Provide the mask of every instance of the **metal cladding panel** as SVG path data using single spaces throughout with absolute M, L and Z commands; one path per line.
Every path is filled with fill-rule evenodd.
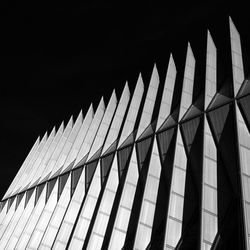
M 206 73 L 205 92 L 205 109 L 207 108 L 212 99 L 216 93 L 216 85 L 217 79 L 216 81 L 217 75 L 216 76 L 217 64 L 217 55 L 216 48 L 211 36 L 210 32 L 208 30 L 207 35 L 207 45 L 206 64 Z
M 2 220 L 0 223 L 0 229 L 1 235 L 2 235 L 7 226 L 15 212 L 16 203 L 17 201 L 17 197 L 15 197 L 14 200 L 9 208 L 8 210 L 7 208 L 7 212 L 6 215 Z M 9 204 L 8 205 L 9 207 Z
M 33 156 L 29 162 L 28 166 L 27 167 L 17 183 L 13 189 L 12 195 L 16 193 L 18 190 L 23 188 L 28 184 L 27 181 L 28 178 L 30 173 L 32 170 L 33 165 L 43 148 L 47 139 L 47 134 L 46 132 L 42 139 L 39 145 L 35 151 Z
M 91 159 L 98 150 L 102 147 L 109 129 L 117 104 L 117 100 L 116 96 L 115 91 L 113 91 L 106 110 L 100 125 L 98 129 L 97 133 L 90 150 L 87 160 Z
M 203 163 L 203 168 L 202 191 L 202 219 L 201 217 L 202 222 L 201 231 L 201 249 L 210 249 L 214 241 L 216 235 L 218 231 L 218 211 L 217 188 L 217 151 L 216 146 L 214 141 L 206 118 L 205 117 L 204 130 L 204 140 Z
M 118 147 L 120 147 L 122 144 L 133 131 L 141 102 L 144 90 L 144 85 L 142 80 L 141 75 L 139 75 L 135 89 L 133 95 L 128 112 L 126 118 L 121 135 L 119 141 Z
M 81 146 L 81 148 L 77 156 L 76 160 L 74 164 L 74 167 L 88 154 L 94 139 L 96 135 L 98 129 L 102 120 L 105 110 L 105 105 L 102 97 L 101 99 L 93 119 L 90 126 L 83 143 Z
M 167 73 L 166 76 L 164 88 L 162 97 L 160 109 L 158 117 L 157 125 L 156 130 L 158 130 L 166 119 L 170 114 L 171 107 L 174 89 L 175 82 L 176 76 L 176 72 L 177 74 L 176 68 L 172 55 L 170 55 L 170 56 Z
M 20 179 L 22 175 L 25 171 L 27 167 L 29 162 L 33 156 L 34 153 L 38 146 L 39 146 L 40 142 L 40 137 L 38 137 L 31 149 L 23 163 L 14 179 L 11 184 L 3 198 L 4 199 L 5 199 L 9 196 L 16 184 Z
M 168 211 L 166 228 L 164 245 L 164 249 L 174 249 L 179 241 L 181 237 L 183 220 L 184 195 L 185 191 L 186 173 L 187 158 L 181 136 L 179 126 L 178 128 L 177 135 L 177 139 L 173 166 L 173 171 L 171 183 Z
M 102 245 L 104 237 L 110 216 L 111 211 L 115 197 L 117 189 L 119 182 L 118 175 L 118 171 L 117 158 L 115 154 L 110 172 L 108 176 L 107 183 L 105 187 L 104 193 L 103 193 L 101 202 L 99 207 L 98 210 L 90 237 L 88 245 L 89 249 L 96 249 L 96 244 Z
M 136 153 L 135 147 L 134 146 L 130 162 L 128 168 L 127 173 L 120 200 L 118 209 L 116 215 L 115 221 L 113 227 L 108 249 L 122 249 L 122 248 L 124 244 L 127 232 L 129 220 L 131 213 L 134 197 L 136 189 L 139 176 L 138 170 L 138 166 L 137 162 Z
M 62 137 L 61 137 L 59 142 L 58 142 L 57 146 L 54 151 L 49 161 L 46 169 L 43 173 L 41 177 L 42 180 L 49 175 L 50 175 L 53 170 L 56 166 L 57 163 L 59 159 L 65 144 L 72 130 L 73 122 L 73 117 L 71 117 L 63 133 Z
M 80 111 L 80 112 L 69 135 L 68 136 L 66 141 L 64 145 L 57 161 L 50 175 L 52 177 L 54 177 L 55 174 L 58 175 L 60 174 L 60 169 L 64 164 L 68 155 L 75 140 L 79 130 L 82 124 L 82 119 L 83 119 L 82 115 L 82 111 Z
M 62 172 L 66 169 L 67 169 L 70 164 L 75 160 L 80 150 L 82 144 L 84 140 L 90 126 L 93 119 L 94 113 L 92 104 L 91 104 L 86 115 L 79 131 L 73 145 L 72 146 L 71 150 L 68 155 L 62 170 Z
M 183 83 L 181 99 L 179 116 L 179 120 L 181 119 L 186 112 L 189 107 L 190 107 L 192 103 L 193 89 L 194 80 L 195 66 L 195 60 L 190 44 L 188 44 L 186 59 L 186 60 Z
M 130 97 L 130 92 L 128 86 L 128 84 L 126 83 L 124 88 L 118 105 L 116 111 L 106 140 L 102 151 L 104 154 L 106 151 L 112 144 L 117 139 L 120 129 L 127 107 Z
M 0 213 L 0 224 L 2 220 L 3 220 L 7 213 L 8 202 L 6 199 L 6 201 L 3 208 L 2 209 Z
M 21 235 L 26 223 L 28 220 L 34 208 L 36 191 L 34 191 L 31 196 L 24 210 L 16 224 L 15 229 L 13 230 L 11 235 L 6 245 L 6 249 L 14 249 L 15 246 L 18 240 Z
M 58 178 L 49 197 L 42 212 L 39 217 L 39 219 L 36 224 L 35 228 L 34 228 L 29 240 L 28 245 L 27 243 L 26 249 L 37 249 L 45 231 L 47 227 L 49 220 L 50 219 L 55 207 L 57 203 L 58 191 Z
M 244 72 L 242 54 L 241 45 L 240 36 L 231 18 L 229 18 L 230 31 L 231 47 L 232 62 L 233 76 L 234 93 L 235 95 L 236 96 L 244 80 Z
M 243 198 L 242 196 L 243 201 L 244 217 L 245 226 L 246 244 L 248 250 L 250 247 L 250 164 L 249 166 L 250 158 L 250 135 L 246 125 L 240 111 L 238 107 L 236 105 L 237 130 L 238 128 L 238 138 L 239 148 L 240 160 L 241 182 L 242 186 Z
M 29 186 L 31 187 L 31 186 L 39 180 L 41 181 L 43 174 L 46 170 L 48 163 L 54 151 L 62 136 L 64 128 L 64 126 L 63 122 L 62 122 L 51 143 L 37 171 L 34 177 Z
M 175 150 L 175 154 L 173 166 L 173 170 L 170 191 L 166 228 L 164 244 L 164 249 L 174 249 L 177 245 L 181 237 L 182 231 L 183 217 L 184 199 L 186 176 L 187 158 L 184 147 L 183 141 L 181 135 L 179 126 L 178 126 L 176 147 Z M 184 76 L 180 106 L 179 120 L 180 120 L 192 103 L 193 88 L 195 67 L 195 60 L 190 45 L 188 44 Z
M 45 156 L 55 136 L 55 129 L 54 127 L 50 134 L 43 148 L 43 149 L 39 155 L 33 166 L 28 178 L 26 182 L 28 183 L 26 184 L 30 184 L 30 183 L 35 177 L 38 173 L 39 169 L 43 159 Z M 24 188 L 27 189 L 27 186 Z
M 10 236 L 17 225 L 18 220 L 19 222 L 20 217 L 22 214 L 24 210 L 25 202 L 25 196 L 27 195 L 24 195 L 21 200 L 17 208 L 10 221 L 6 226 L 7 227 L 1 227 L 0 232 L 0 249 L 5 249 L 7 243 Z
M 28 219 L 20 236 L 20 237 L 17 242 L 14 249 L 25 249 L 26 245 L 27 245 L 30 238 L 38 220 L 45 206 L 46 194 L 46 188 L 43 188 L 42 192 L 33 210 Z
M 154 65 L 153 71 L 151 77 L 150 83 L 148 89 L 147 94 L 144 105 L 140 120 L 140 121 L 136 137 L 137 140 L 140 136 L 149 125 L 150 125 L 154 107 L 157 94 L 158 87 L 159 83 L 159 76 L 156 67 L 156 65 Z
M 79 217 L 76 223 L 76 225 L 73 232 L 72 238 L 69 245 L 69 249 L 81 249 L 83 246 L 90 222 L 93 215 L 96 204 L 101 189 L 101 185 L 100 164 L 99 162 L 95 170 L 94 175 L 85 198 L 84 201 L 83 205 L 80 211 Z
M 70 202 L 71 194 L 71 176 L 68 176 L 68 178 L 63 190 L 63 191 L 53 212 L 50 218 L 49 222 L 42 238 L 39 245 L 39 248 L 46 249 L 51 249 L 52 246 L 63 219 L 69 203 Z
M 72 197 L 65 214 L 62 222 L 58 231 L 52 247 L 52 249 L 62 249 L 66 247 L 68 242 L 70 238 L 71 233 L 79 211 L 85 195 L 85 168 L 82 172 L 75 190 Z
M 146 249 L 151 239 L 152 230 L 154 217 L 157 198 L 158 189 L 159 185 L 161 171 L 161 167 L 160 158 L 157 145 L 156 138 L 154 138 L 153 148 L 150 160 L 144 192 L 143 197 L 140 213 L 136 234 L 135 242 L 134 245 L 134 249 Z

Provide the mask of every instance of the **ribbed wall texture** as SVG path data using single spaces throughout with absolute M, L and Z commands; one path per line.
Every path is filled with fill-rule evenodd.
M 184 73 L 180 89 L 176 91 L 177 71 L 172 55 L 170 55 L 165 82 L 160 82 L 156 66 L 154 66 L 149 86 L 145 86 L 140 74 L 135 88 L 131 95 L 127 82 L 119 99 L 114 90 L 106 107 L 102 97 L 96 112 L 91 105 L 85 117 L 81 112 L 74 123 L 72 116 L 65 128 L 63 122 L 58 130 L 53 129 L 51 133 L 36 141 L 1 202 L 0 223 L 0 249 L 110 249 L 114 250 L 123 249 L 165 249 L 250 249 L 250 90 L 250 81 L 245 79 L 239 34 L 230 18 L 229 23 L 230 31 L 232 72 L 231 79 L 217 85 L 217 51 L 211 35 L 207 32 L 207 43 L 205 87 L 198 94 L 194 94 L 196 85 L 200 83 L 196 79 L 196 61 L 190 44 L 188 44 Z M 178 92 L 177 97 L 173 94 Z

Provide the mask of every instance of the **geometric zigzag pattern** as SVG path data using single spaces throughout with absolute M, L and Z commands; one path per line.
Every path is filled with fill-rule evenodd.
M 199 84 L 195 79 L 196 62 L 190 44 L 188 44 L 185 66 L 179 100 L 175 101 L 175 88 L 178 73 L 172 56 L 170 56 L 164 85 L 159 92 L 159 78 L 156 66 L 154 66 L 149 86 L 144 91 L 144 84 L 140 74 L 132 95 L 126 83 L 119 101 L 114 90 L 106 107 L 102 98 L 95 113 L 91 104 L 85 117 L 81 111 L 74 123 L 72 116 L 65 127 L 63 123 L 57 130 L 54 128 L 49 135 L 45 134 L 42 140 L 38 138 L 6 193 L 1 202 L 0 223 L 0 249 L 141 249 L 250 249 L 250 83 L 244 76 L 240 37 L 231 19 L 229 19 L 232 69 L 232 82 L 225 82 L 221 89 L 217 85 L 217 56 L 216 47 L 209 32 L 207 34 L 207 44 L 205 88 L 201 94 L 194 98 L 193 91 L 195 84 Z

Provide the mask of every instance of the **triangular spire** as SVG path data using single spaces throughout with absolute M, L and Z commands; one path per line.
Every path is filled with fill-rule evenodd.
M 59 147 L 57 149 L 59 154 L 57 157 L 56 162 L 51 170 L 51 174 L 50 178 L 52 178 L 60 174 L 60 172 L 63 168 L 63 166 L 68 155 L 70 151 L 70 149 L 76 137 L 82 123 L 82 114 L 80 111 L 80 117 L 79 115 L 75 123 L 73 123 L 73 116 L 71 116 L 69 121 L 64 131 L 63 136 L 60 141 L 57 147 Z
M 111 145 L 115 140 L 116 142 L 119 133 L 122 122 L 124 118 L 124 117 L 130 97 L 130 93 L 129 91 L 128 84 L 126 83 L 124 88 L 118 105 L 112 122 L 111 126 L 109 130 L 108 135 L 103 148 L 103 152 L 105 153 L 105 152 Z
M 99 128 L 98 129 L 97 133 L 90 150 L 87 160 L 88 161 L 96 154 L 97 150 L 98 150 L 103 147 L 104 140 L 108 131 L 113 116 L 116 108 L 117 103 L 117 99 L 116 94 L 114 89 L 113 91 L 107 107 L 101 123 Z
M 123 89 L 120 100 L 119 101 L 119 105 L 121 102 L 121 104 L 127 100 L 127 98 L 128 100 L 130 96 L 130 92 L 127 80 L 126 82 Z
M 140 71 L 137 81 L 137 85 L 141 86 L 141 85 L 145 86 L 144 85 L 143 81 L 142 76 Z M 136 85 L 136 87 L 137 87 L 137 86 Z
M 48 137 L 47 132 L 47 130 L 42 138 L 41 142 L 45 142 L 47 139 Z
M 156 129 L 158 130 L 165 120 L 169 115 L 171 110 L 172 101 L 174 88 L 176 76 L 177 73 L 175 64 L 171 53 L 170 55 L 169 62 L 164 87 L 161 103 L 160 109 L 158 117 L 157 125 Z
M 80 110 L 80 111 L 75 122 L 76 123 L 81 122 L 82 124 L 83 118 L 82 110 Z
M 209 30 L 207 30 L 207 51 L 213 54 L 216 53 L 216 47 L 212 38 L 211 34 Z
M 62 133 L 64 130 L 64 122 L 63 120 L 60 126 L 57 131 L 57 133 Z
M 56 130 L 55 126 L 54 126 L 50 134 L 50 136 L 55 136 L 56 132 Z
M 40 141 L 40 136 L 38 136 L 34 144 L 33 145 L 31 150 L 37 146 L 39 145 Z
M 174 59 L 172 53 L 170 53 L 169 63 L 168 65 L 167 76 L 171 77 L 175 77 L 176 75 L 177 70 L 176 67 Z M 175 86 L 170 86 L 173 87 Z
M 179 120 L 181 120 L 182 117 L 192 103 L 193 89 L 194 80 L 195 66 L 195 59 L 190 44 L 188 43 L 187 53 L 185 67 L 184 77 L 183 81 L 182 94 L 180 106 Z
M 159 80 L 159 75 L 157 70 L 156 63 L 155 63 L 153 67 L 153 71 L 152 72 L 150 81 L 150 85 L 156 87 L 154 88 L 158 88 Z
M 73 120 L 73 116 L 71 116 L 63 132 L 63 135 L 62 136 L 67 138 L 72 129 L 74 123 Z M 60 142 L 62 139 L 63 138 L 60 138 Z
M 103 96 L 100 101 L 97 109 L 91 122 L 90 126 L 86 135 L 79 151 L 76 158 L 74 168 L 77 166 L 78 166 L 78 164 L 83 158 L 87 157 L 92 144 L 94 138 L 96 134 L 100 123 L 103 117 L 105 109 L 105 105 L 104 103 Z M 93 110 L 91 106 L 89 110 Z
M 82 110 L 81 110 L 77 118 L 71 131 L 68 139 L 72 144 L 74 142 L 77 135 L 81 126 L 83 121 L 83 117 Z
M 86 117 L 85 115 L 84 119 L 89 116 L 91 116 L 93 119 L 94 113 L 93 104 L 91 103 L 87 112 Z
M 244 70 L 243 63 L 241 46 L 240 35 L 235 26 L 231 18 L 229 17 L 230 32 L 231 48 L 232 62 L 233 74 L 234 92 L 235 96 L 236 96 L 244 80 Z
M 100 111 L 101 110 L 105 110 L 105 105 L 103 96 L 102 96 L 100 101 L 96 110 L 95 115 L 99 115 Z
M 111 107 L 109 106 L 111 106 L 115 103 L 117 103 L 117 98 L 116 94 L 115 89 L 114 89 L 111 96 L 108 104 L 107 109 Z
M 93 107 L 92 102 L 84 118 L 85 119 L 81 122 L 81 126 L 77 134 L 71 149 L 68 155 L 66 160 L 62 171 L 64 172 L 70 170 L 73 166 L 80 149 L 88 130 L 94 115 Z M 76 126 L 77 122 L 76 120 L 74 128 Z
M 195 60 L 194 56 L 190 43 L 188 42 L 187 52 L 186 61 L 186 66 L 189 66 L 194 67 L 195 65 Z M 190 72 L 186 72 L 186 74 L 188 73 Z
M 139 74 L 136 85 L 133 95 L 130 105 L 125 122 L 123 128 L 118 145 L 118 147 L 120 147 L 129 135 L 133 132 L 135 123 L 139 109 L 140 105 L 144 90 L 144 85 L 141 76 L 141 74 Z
M 127 80 L 123 89 L 122 95 L 126 93 L 130 94 L 129 85 L 128 87 L 128 83 Z
M 69 120 L 65 129 L 70 128 L 72 128 L 74 123 L 73 120 L 73 116 L 71 116 Z
M 142 133 L 151 122 L 152 115 L 157 94 L 159 83 L 159 78 L 157 70 L 155 65 L 153 72 L 152 73 L 152 74 L 145 101 L 143 109 L 141 116 L 139 125 L 136 137 L 137 140 L 141 135 Z
M 216 73 L 217 67 L 217 57 L 216 48 L 210 33 L 211 32 L 207 31 L 207 49 L 206 68 L 206 77 L 205 96 L 205 105 L 204 109 L 208 109 L 207 108 L 212 99 L 216 93 L 216 85 L 217 75 L 216 77 L 217 71 Z

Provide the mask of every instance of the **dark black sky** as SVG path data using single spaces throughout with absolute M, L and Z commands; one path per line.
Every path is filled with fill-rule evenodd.
M 165 1 L 163 5 L 154 1 L 143 5 L 104 3 L 95 2 L 91 4 L 67 1 L 68 3 L 53 4 L 52 1 L 26 1 L 10 2 L 1 7 L 1 65 L 0 72 L 1 88 L 0 95 L 1 127 L 0 131 L 1 167 L 0 197 L 3 196 L 37 137 L 42 136 L 46 131 L 50 132 L 54 125 L 58 126 L 64 119 L 66 123 L 72 114 L 76 116 L 82 108 L 84 114 L 92 101 L 95 107 L 103 94 L 106 104 L 114 87 L 120 96 L 124 83 L 127 79 L 132 92 L 139 72 L 142 71 L 144 80 L 147 81 L 155 61 L 163 76 L 166 69 L 169 55 L 172 51 L 177 64 L 184 63 L 187 40 L 191 41 L 196 57 L 201 56 L 204 45 L 206 29 L 210 29 L 219 50 L 223 51 L 229 13 L 243 37 L 245 45 L 250 44 L 250 18 L 248 7 L 239 2 L 229 3 L 229 1 L 184 2 L 176 1 Z

